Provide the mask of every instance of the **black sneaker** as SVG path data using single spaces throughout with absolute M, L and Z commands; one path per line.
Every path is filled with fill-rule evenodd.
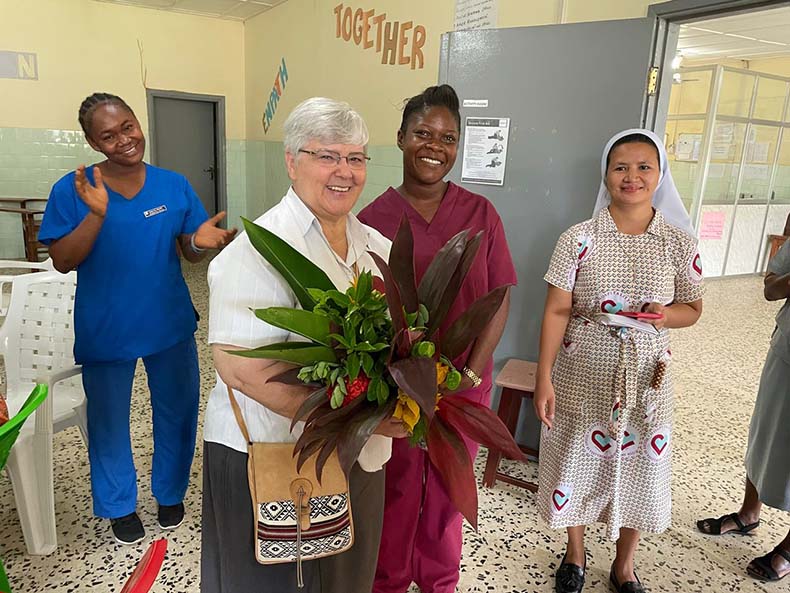
M 182 502 L 175 505 L 159 505 L 158 514 L 158 523 L 161 528 L 165 530 L 171 530 L 177 528 L 183 522 L 185 510 Z
M 114 536 L 117 542 L 124 545 L 132 545 L 142 540 L 145 536 L 145 531 L 141 521 L 136 512 L 130 514 L 119 518 L 111 519 L 111 525 Z

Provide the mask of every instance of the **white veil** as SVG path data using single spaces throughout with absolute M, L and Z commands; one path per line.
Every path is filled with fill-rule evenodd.
M 611 201 L 611 197 L 605 184 L 607 164 L 607 157 L 614 143 L 624 136 L 635 134 L 641 134 L 650 138 L 658 150 L 660 163 L 660 174 L 659 181 L 652 199 L 653 206 L 661 212 L 667 222 L 694 237 L 698 236 L 694 230 L 689 216 L 679 194 L 669 169 L 666 151 L 663 143 L 654 132 L 646 129 L 633 128 L 625 130 L 616 134 L 609 140 L 604 149 L 601 161 L 601 174 L 602 178 L 593 214 L 597 214 L 601 209 L 608 206 Z

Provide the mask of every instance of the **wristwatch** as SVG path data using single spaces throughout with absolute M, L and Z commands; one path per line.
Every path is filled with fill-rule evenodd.
M 476 388 L 480 386 L 483 380 L 471 369 L 467 366 L 464 366 L 463 371 L 462 369 L 463 374 L 467 376 L 472 382 L 474 387 Z

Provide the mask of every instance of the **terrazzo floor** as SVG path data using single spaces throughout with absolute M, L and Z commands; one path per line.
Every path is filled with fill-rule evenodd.
M 696 532 L 695 519 L 738 509 L 744 476 L 742 461 L 751 411 L 778 304 L 763 301 L 761 277 L 743 277 L 709 282 L 703 318 L 696 327 L 673 332 L 673 353 L 677 403 L 675 431 L 673 492 L 674 496 L 673 527 L 661 535 L 646 536 L 638 552 L 637 567 L 641 579 L 652 593 L 790 591 L 790 582 L 763 585 L 744 575 L 748 560 L 771 549 L 790 527 L 790 515 L 766 508 L 761 527 L 754 536 L 714 538 Z M 74 592 L 117 593 L 150 542 L 161 535 L 155 524 L 156 504 L 150 493 L 151 449 L 150 407 L 147 401 L 142 367 L 138 367 L 133 399 L 132 430 L 140 490 L 139 511 L 148 533 L 143 543 L 121 548 L 112 538 L 108 522 L 92 517 L 86 452 L 75 427 L 55 435 L 55 494 L 59 548 L 48 557 L 31 557 L 26 554 L 8 477 L 0 475 L 0 551 L 15 592 Z M 459 593 L 533 593 L 553 591 L 553 576 L 565 545 L 563 533 L 550 531 L 539 523 L 532 493 L 500 483 L 491 489 L 480 489 L 480 533 L 466 529 Z M 168 553 L 153 591 L 159 593 L 183 593 L 199 591 L 200 502 L 201 450 L 197 449 L 186 503 L 187 513 L 183 526 L 168 534 Z M 204 263 L 186 270 L 194 301 L 203 319 L 197 334 L 202 366 L 202 393 L 207 396 L 215 379 L 206 342 L 207 294 Z M 608 591 L 608 572 L 614 550 L 600 525 L 588 529 L 588 593 Z M 535 479 L 535 467 L 504 463 L 511 472 Z M 482 450 L 476 463 L 477 476 L 481 479 L 486 451 Z

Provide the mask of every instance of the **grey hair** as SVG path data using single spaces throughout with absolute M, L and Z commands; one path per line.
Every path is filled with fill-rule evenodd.
M 302 102 L 295 107 L 284 122 L 284 145 L 286 151 L 296 157 L 299 151 L 311 140 L 317 140 L 323 144 L 350 144 L 367 146 L 369 139 L 369 134 L 367 126 L 359 113 L 352 109 L 348 103 L 322 97 L 313 97 Z

